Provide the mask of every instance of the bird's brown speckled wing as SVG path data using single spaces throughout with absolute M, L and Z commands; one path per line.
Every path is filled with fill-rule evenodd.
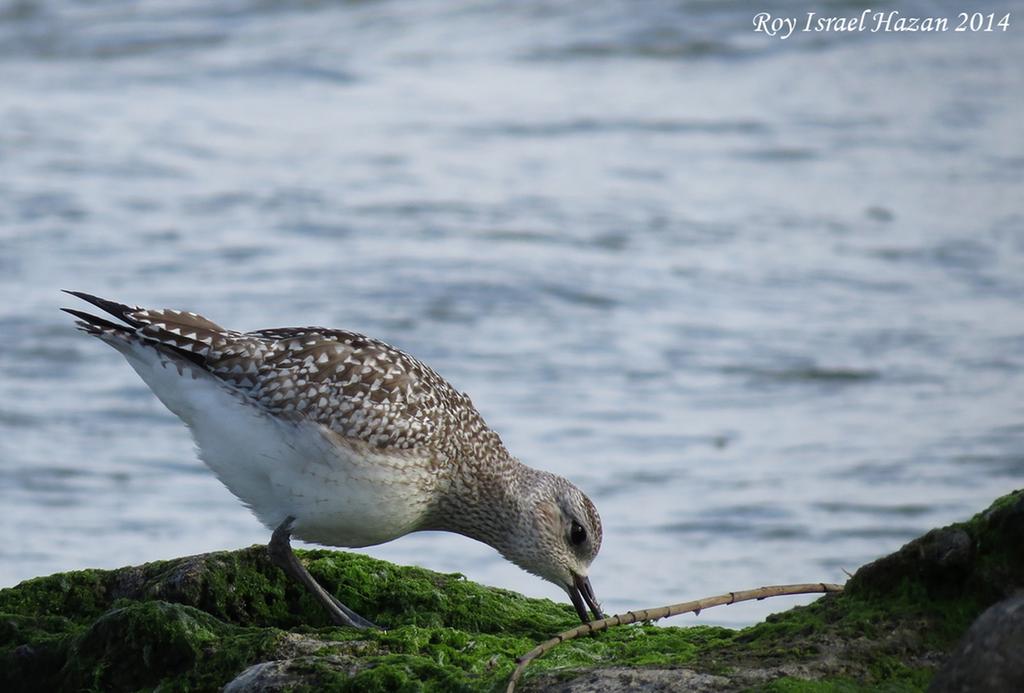
M 270 412 L 288 418 L 303 418 L 319 422 L 343 437 L 360 440 L 375 447 L 407 449 L 424 446 L 456 457 L 467 445 L 493 444 L 498 437 L 487 428 L 467 396 L 457 391 L 431 369 L 409 355 L 381 341 L 352 332 L 315 327 L 268 329 L 245 333 L 229 331 L 197 314 L 170 310 L 137 310 L 124 315 L 136 324 L 136 335 L 183 352 L 194 362 L 242 392 Z M 469 441 L 464 434 L 451 436 L 453 430 L 473 432 L 482 439 Z
M 308 327 L 262 330 L 245 335 L 273 345 L 272 350 L 264 353 L 253 396 L 269 409 L 289 413 L 293 411 L 324 424 L 342 436 L 363 440 L 377 447 L 411 448 L 437 441 L 439 431 L 458 420 L 460 409 L 473 405 L 432 370 L 410 356 L 380 341 L 346 331 Z

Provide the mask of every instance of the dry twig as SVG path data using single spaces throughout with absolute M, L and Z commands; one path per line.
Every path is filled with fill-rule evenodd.
M 750 590 L 739 591 L 673 605 L 628 612 L 581 625 L 561 633 L 539 645 L 517 659 L 517 666 L 510 677 L 506 693 L 514 693 L 516 684 L 530 662 L 546 653 L 561 643 L 581 636 L 608 629 L 613 626 L 622 625 L 645 621 L 653 621 L 689 612 L 700 613 L 703 609 L 742 601 L 757 600 L 778 596 L 817 593 L 842 592 L 842 585 L 824 583 L 799 584 L 768 586 Z

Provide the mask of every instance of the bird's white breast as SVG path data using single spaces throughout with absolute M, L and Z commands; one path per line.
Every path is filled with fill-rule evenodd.
M 136 343 L 122 353 L 160 400 L 190 427 L 202 458 L 229 490 L 242 500 L 267 527 L 273 529 L 290 516 L 295 518 L 293 534 L 300 539 L 335 546 L 360 547 L 384 542 L 416 529 L 432 501 L 434 477 L 427 458 L 411 450 L 387 451 L 341 437 L 316 422 L 284 419 L 269 413 L 211 375 L 182 362 L 166 358 L 151 347 Z

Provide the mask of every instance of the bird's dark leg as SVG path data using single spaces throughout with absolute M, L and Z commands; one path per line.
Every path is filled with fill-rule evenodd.
M 364 629 L 377 627 L 376 625 L 355 613 L 321 587 L 296 557 L 290 546 L 291 530 L 295 517 L 288 517 L 273 533 L 268 548 L 269 555 L 273 563 L 282 569 L 288 576 L 304 585 L 323 606 L 327 611 L 332 621 L 337 625 Z

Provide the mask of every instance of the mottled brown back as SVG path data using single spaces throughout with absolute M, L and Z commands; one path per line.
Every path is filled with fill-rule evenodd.
M 423 447 L 453 462 L 470 456 L 478 463 L 496 455 L 508 456 L 498 436 L 488 428 L 467 395 L 456 390 L 436 372 L 413 357 L 381 341 L 348 331 L 312 327 L 267 329 L 244 333 L 230 331 L 192 312 L 135 309 L 122 316 L 137 327 L 134 333 L 145 340 L 164 344 L 182 352 L 217 377 L 242 392 L 268 411 L 288 418 L 305 418 L 321 423 L 345 438 L 362 441 L 378 448 L 409 449 Z

